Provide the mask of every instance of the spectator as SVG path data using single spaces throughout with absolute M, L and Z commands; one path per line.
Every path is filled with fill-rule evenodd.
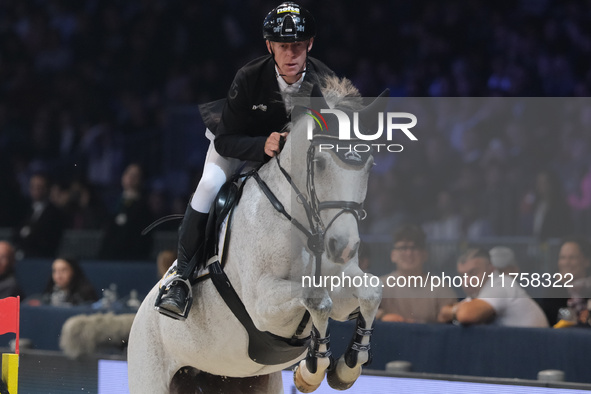
M 516 261 L 515 254 L 512 249 L 502 246 L 496 246 L 489 251 L 491 263 L 496 270 L 503 274 L 507 275 L 513 273 L 519 273 L 519 268 Z
M 552 287 L 550 297 L 537 300 L 547 317 L 551 325 L 555 325 L 560 320 L 559 315 L 560 308 L 568 308 L 568 304 L 569 298 L 590 298 L 589 290 L 591 284 L 591 280 L 588 276 L 589 268 L 591 264 L 591 246 L 588 240 L 579 236 L 571 236 L 563 239 L 560 247 L 557 264 L 558 272 L 561 278 L 560 285 L 567 284 L 574 286 L 571 293 L 564 287 Z
M 106 227 L 100 257 L 104 259 L 137 260 L 149 258 L 151 243 L 149 235 L 143 236 L 141 232 L 152 220 L 148 206 L 143 195 L 142 184 L 142 168 L 137 164 L 131 164 L 126 167 L 121 179 L 122 192 L 116 209 Z
M 425 241 L 426 235 L 418 225 L 404 225 L 394 234 L 394 242 L 390 257 L 391 261 L 396 266 L 396 270 L 380 278 L 385 286 L 383 290 L 382 300 L 378 313 L 378 318 L 385 321 L 428 323 L 437 323 L 438 312 L 443 306 L 455 303 L 458 299 L 452 289 L 445 287 L 439 287 L 431 291 L 430 287 L 423 287 L 419 285 L 413 285 L 415 278 L 421 277 L 426 280 L 424 265 L 428 258 Z M 401 285 L 404 280 L 406 286 Z
M 76 229 L 97 229 L 102 227 L 105 215 L 104 208 L 98 199 L 93 189 L 86 183 L 82 181 L 75 181 L 70 184 L 69 191 L 69 198 L 68 205 L 70 216 L 69 228 Z
M 24 299 L 24 295 L 19 285 L 15 275 L 15 250 L 9 242 L 4 241 L 0 241 L 0 299 L 8 297 L 20 296 Z
M 455 200 L 450 192 L 446 190 L 438 192 L 437 196 L 436 209 L 436 219 L 428 222 L 424 224 L 425 232 L 430 240 L 456 240 L 462 238 L 462 218 L 458 213 Z
M 19 186 L 14 167 L 6 155 L 2 154 L 0 157 L 0 206 L 4 207 L 0 211 L 0 227 L 14 227 L 18 225 L 25 213 L 27 207 L 23 197 L 20 192 Z M 2 104 L 0 104 L 0 117 L 1 119 L 3 110 Z M 0 142 L 0 150 L 5 149 Z M 0 118 L 0 128 L 1 130 L 3 126 Z
M 55 254 L 60 244 L 64 227 L 64 219 L 63 214 L 49 199 L 50 182 L 47 176 L 41 173 L 32 175 L 29 181 L 30 207 L 29 211 L 24 221 L 16 232 L 14 240 L 18 251 L 16 255 L 20 258 L 25 257 L 53 257 Z
M 503 326 L 542 327 L 548 327 L 548 322 L 543 312 L 539 306 L 519 285 L 509 286 L 495 285 L 494 280 L 498 281 L 501 274 L 493 266 L 488 252 L 478 248 L 472 248 L 467 251 L 459 258 L 457 266 L 458 273 L 462 276 L 467 276 L 467 280 L 463 281 L 464 290 L 468 297 L 456 304 L 443 307 L 439 315 L 439 322 L 457 322 L 461 324 L 491 324 Z M 477 278 L 479 285 L 474 285 L 472 278 Z M 488 276 L 492 273 L 492 279 Z
M 88 280 L 79 264 L 75 259 L 67 258 L 57 258 L 52 265 L 52 274 L 44 291 L 42 297 L 42 303 L 54 306 L 69 306 L 90 303 L 98 300 L 96 292 L 92 285 Z
M 65 228 L 70 229 L 97 229 L 101 228 L 104 221 L 105 214 L 103 211 L 102 206 L 97 200 L 96 196 L 87 184 L 79 180 L 75 180 L 69 184 L 64 184 L 60 185 L 56 184 L 51 188 L 50 199 L 54 205 L 60 209 L 64 215 L 65 221 Z
M 568 197 L 568 201 L 569 205 L 573 211 L 578 227 L 581 230 L 585 229 L 591 222 L 591 166 L 588 171 L 584 175 L 580 181 L 577 192 L 571 193 Z
M 159 252 L 157 258 L 157 265 L 159 278 L 163 277 L 174 262 L 178 256 L 174 250 L 164 250 Z
M 543 170 L 537 173 L 535 179 L 534 191 L 527 194 L 524 199 L 523 204 L 523 212 L 526 229 L 526 235 L 532 235 L 537 237 L 542 240 L 549 238 L 556 238 L 563 237 L 571 231 L 572 227 L 572 221 L 571 212 L 568 208 L 567 202 L 563 192 L 563 188 L 558 179 L 552 172 Z

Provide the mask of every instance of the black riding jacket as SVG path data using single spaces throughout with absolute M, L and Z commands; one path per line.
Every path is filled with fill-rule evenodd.
M 273 132 L 280 132 L 291 118 L 286 110 L 277 81 L 274 60 L 270 54 L 256 59 L 248 63 L 238 71 L 230 88 L 224 104 L 222 114 L 218 124 L 209 124 L 205 116 L 206 124 L 215 135 L 215 148 L 220 155 L 248 161 L 264 162 L 270 158 L 264 152 L 264 146 L 267 138 Z M 308 57 L 305 76 L 298 95 L 308 95 L 314 83 L 317 83 L 322 75 L 334 75 L 334 72 L 319 60 Z

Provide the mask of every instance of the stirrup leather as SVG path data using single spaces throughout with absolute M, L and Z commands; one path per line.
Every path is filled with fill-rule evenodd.
M 159 292 L 155 302 L 154 307 L 158 312 L 174 319 L 184 321 L 187 317 L 191 307 L 193 299 L 192 292 L 192 287 L 188 279 L 184 279 L 179 276 L 176 273 L 164 279 L 160 285 Z M 169 291 L 171 286 L 178 281 L 187 288 L 187 295 L 185 308 L 181 314 L 174 312 L 160 306 L 161 305 L 162 297 Z

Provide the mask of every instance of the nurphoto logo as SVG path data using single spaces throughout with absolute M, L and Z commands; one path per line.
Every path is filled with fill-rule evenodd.
M 321 109 L 318 111 L 307 107 L 309 116 L 307 128 L 307 139 L 312 140 L 313 136 L 314 124 L 318 125 L 322 133 L 330 133 L 338 136 L 339 141 L 348 141 L 355 142 L 348 145 L 344 144 L 340 144 L 336 145 L 327 143 L 323 144 L 319 144 L 320 151 L 325 150 L 364 152 L 368 152 L 373 149 L 380 151 L 383 149 L 389 152 L 401 152 L 404 147 L 400 144 L 394 144 L 376 143 L 383 135 L 385 130 L 387 142 L 391 142 L 395 132 L 402 132 L 409 140 L 414 141 L 418 140 L 414 134 L 409 130 L 417 125 L 417 118 L 414 114 L 406 112 L 379 112 L 376 114 L 377 118 L 377 130 L 368 134 L 364 134 L 360 129 L 359 122 L 359 112 L 352 112 L 352 121 L 349 114 L 337 109 Z M 338 130 L 329 130 L 328 124 L 323 114 L 335 115 L 338 126 Z M 358 140 L 365 141 L 372 141 L 375 143 L 359 143 Z

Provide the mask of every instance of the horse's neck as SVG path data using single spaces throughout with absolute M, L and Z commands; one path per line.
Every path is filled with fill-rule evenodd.
M 294 156 L 294 151 L 298 151 L 299 147 L 294 150 L 294 140 L 289 136 L 279 156 L 271 160 L 259 170 L 259 174 L 265 181 L 277 197 L 282 196 L 289 198 L 291 189 L 289 181 L 281 170 L 281 168 L 285 171 L 296 185 L 300 182 L 301 170 L 305 171 L 305 163 L 300 160 L 300 156 Z M 283 204 L 289 203 L 282 200 Z M 301 151 L 298 155 L 302 155 Z
M 306 154 L 309 144 L 304 135 L 304 140 L 298 140 L 291 137 L 295 137 L 290 134 L 279 156 L 272 159 L 259 170 L 259 175 L 265 182 L 273 193 L 284 207 L 288 214 L 302 223 L 307 223 L 307 218 L 305 212 L 300 204 L 294 204 L 293 202 L 298 201 L 296 189 L 300 192 L 304 194 L 303 198 L 307 199 L 306 192 Z M 266 206 L 268 202 L 263 203 Z M 284 170 L 288 177 L 283 172 Z

